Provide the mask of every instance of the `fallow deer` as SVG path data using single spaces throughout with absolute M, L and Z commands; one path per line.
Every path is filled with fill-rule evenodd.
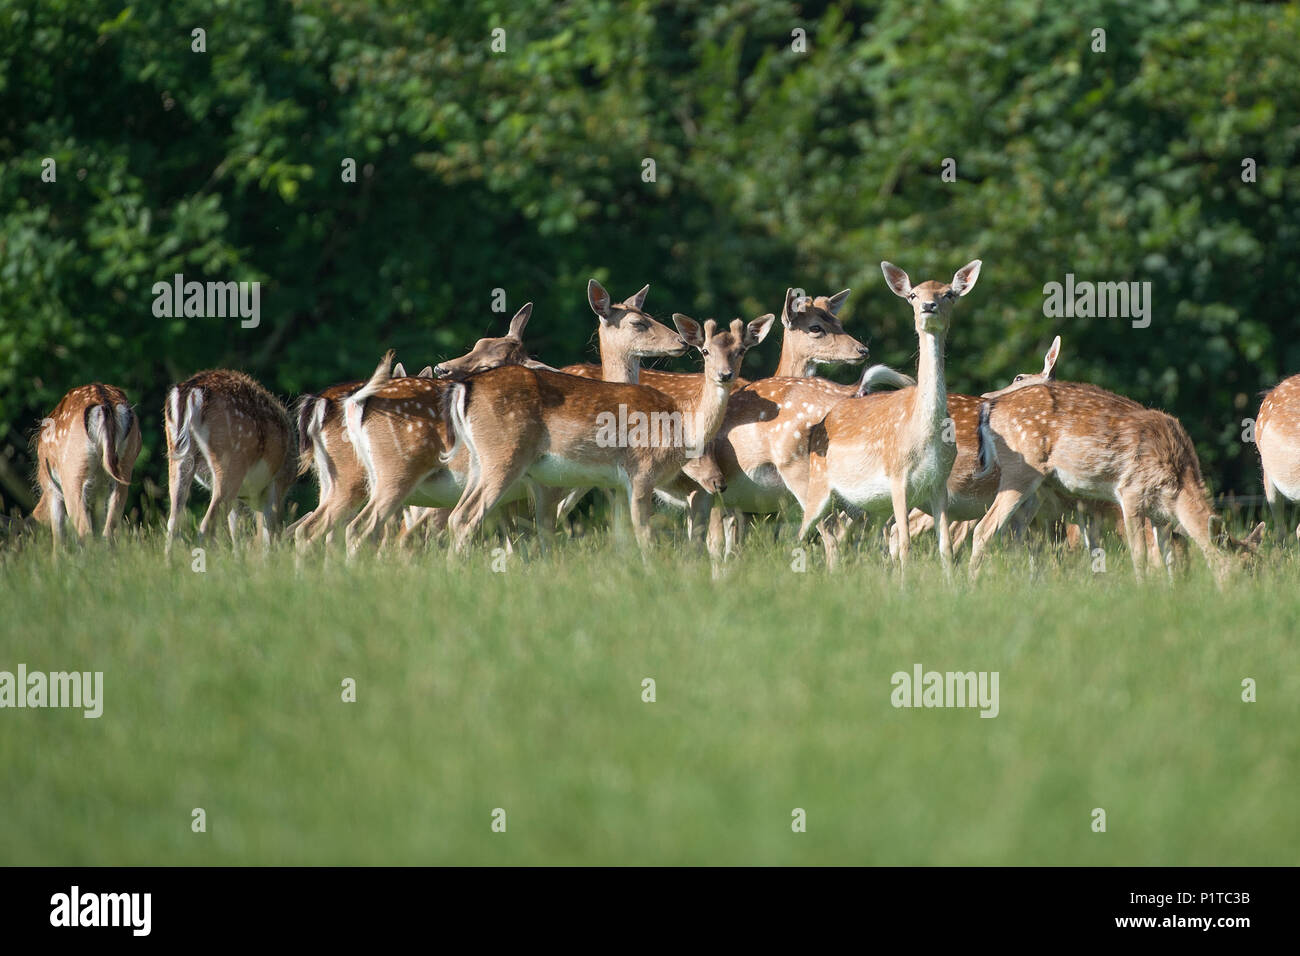
M 170 510 L 167 528 L 167 552 L 176 539 L 194 478 L 211 491 L 210 504 L 197 530 L 203 540 L 225 514 L 232 542 L 236 543 L 237 505 L 241 500 L 255 512 L 259 534 L 265 546 L 279 527 L 285 497 L 297 474 L 291 419 L 282 404 L 266 389 L 241 371 L 212 370 L 199 373 L 169 390 L 163 413 L 168 453 Z
M 42 421 L 36 444 L 37 475 L 41 496 L 33 513 L 35 519 L 51 523 L 54 552 L 59 552 L 67 518 L 71 517 L 73 530 L 82 542 L 93 533 L 92 512 L 97 499 L 106 491 L 108 498 L 102 532 L 104 540 L 110 540 L 122 516 L 135 461 L 142 447 L 138 421 L 124 392 L 115 386 L 97 383 L 76 388 L 67 393 L 49 416 Z
M 1255 441 L 1260 457 L 1264 491 L 1273 519 L 1276 533 L 1283 542 L 1290 534 L 1284 530 L 1285 500 L 1300 501 L 1300 374 L 1286 379 L 1264 395 L 1255 423 Z M 1300 527 L 1296 527 L 1295 534 L 1300 537 Z
M 344 401 L 363 386 L 364 381 L 333 386 L 314 396 L 308 396 L 299 404 L 300 475 L 314 465 L 322 489 L 318 507 L 291 527 L 300 553 L 324 536 L 327 542 L 347 522 L 353 519 L 365 505 L 368 495 L 366 467 L 357 455 L 348 435 L 343 413 Z M 532 303 L 526 303 L 512 318 L 506 335 L 479 339 L 472 350 L 463 356 L 442 362 L 435 368 L 426 366 L 415 379 L 428 379 L 437 374 L 444 377 L 460 377 L 480 368 L 488 368 L 507 363 L 532 364 L 546 368 L 529 357 L 523 342 L 523 334 L 532 312 Z M 432 518 L 419 506 L 412 506 L 404 534 L 409 534 L 416 525 Z M 393 367 L 391 379 L 404 380 L 403 367 L 399 363 Z M 410 386 L 418 392 L 421 386 Z
M 949 413 L 944 372 L 944 344 L 954 302 L 974 289 L 983 263 L 977 259 L 958 269 L 950 283 L 928 281 L 914 287 L 904 271 L 888 262 L 880 263 L 890 290 L 911 304 L 920 348 L 916 385 L 893 392 L 847 399 L 834 406 L 808 437 L 808 478 L 802 503 L 805 514 L 800 532 L 801 541 L 827 511 L 834 497 L 868 513 L 892 510 L 898 527 L 905 528 L 910 504 L 927 502 L 937 530 L 941 558 L 946 572 L 951 570 L 947 482 L 958 450 L 942 434 Z M 910 537 L 899 534 L 899 561 L 906 568 Z
M 958 551 L 976 521 L 987 512 L 997 492 L 998 474 L 996 467 L 981 478 L 978 457 L 978 426 L 979 408 L 983 401 L 1035 384 L 1054 380 L 1061 344 L 1060 336 L 1056 336 L 1045 355 L 1043 368 L 1041 372 L 1017 374 L 1008 386 L 976 397 L 949 392 L 947 397 L 948 415 L 952 422 L 951 436 L 955 441 L 957 453 L 948 480 L 948 514 L 952 524 L 950 531 L 954 553 Z M 933 518 L 922 509 L 913 509 L 909 515 L 909 535 L 913 538 L 933 528 Z M 897 524 L 890 528 L 890 553 L 897 553 Z
M 979 455 L 983 472 L 1000 467 L 999 487 L 993 505 L 974 531 L 970 573 L 975 577 L 991 537 L 1010 519 L 1023 499 L 1046 482 L 1067 497 L 1114 503 L 1121 509 L 1125 537 L 1139 579 L 1143 574 L 1146 558 L 1144 519 L 1153 521 L 1162 553 L 1167 552 L 1169 528 L 1176 524 L 1198 545 L 1219 584 L 1232 566 L 1211 532 L 1220 519 L 1211 509 L 1195 449 L 1183 426 L 1173 417 L 1092 385 L 1055 382 L 1030 386 L 982 404 L 979 422 Z M 1262 524 L 1243 542 L 1227 540 L 1237 551 L 1253 552 Z
M 435 368 L 447 378 L 438 380 L 443 389 L 390 383 L 380 375 L 346 401 L 348 430 L 370 475 L 370 501 L 348 528 L 349 550 L 354 551 L 363 541 L 373 538 L 378 527 L 404 499 L 428 506 L 450 507 L 458 503 L 469 464 L 468 452 L 449 455 L 452 438 L 446 427 L 449 378 L 471 380 L 488 370 L 480 368 L 480 358 Z M 619 306 L 612 305 L 605 290 L 592 280 L 588 294 L 601 321 L 599 328 L 602 358 L 614 375 L 636 375 L 641 355 L 681 355 L 688 347 L 680 336 L 642 311 L 648 286 Z M 547 543 L 555 509 L 534 502 L 543 547 Z M 509 489 L 509 502 L 536 495 L 538 489 L 525 484 Z M 564 374 L 531 359 L 517 366 L 552 375 Z M 704 472 L 708 464 L 696 465 Z
M 739 319 L 720 329 L 712 319 L 701 325 L 685 315 L 674 314 L 673 319 L 682 339 L 702 353 L 705 368 L 695 395 L 683 402 L 647 386 L 588 380 L 570 375 L 509 367 L 487 372 L 463 384 L 466 392 L 451 404 L 456 440 L 469 448 L 471 463 L 465 490 L 448 523 L 454 546 L 458 553 L 504 493 L 524 480 L 551 487 L 612 487 L 626 489 L 633 529 L 644 555 L 650 544 L 649 520 L 654 490 L 683 469 L 694 451 L 702 450 L 716 433 L 724 417 L 729 395 L 745 352 L 762 341 L 776 319 L 771 313 L 746 323 Z M 614 441 L 607 430 L 614 415 L 624 422 L 650 423 L 636 441 L 632 429 Z M 655 429 L 668 429 L 668 439 Z
M 808 425 L 820 419 L 836 403 L 853 394 L 857 387 L 813 377 L 818 365 L 860 364 L 869 356 L 868 347 L 844 331 L 839 314 L 851 290 L 846 289 L 832 296 L 805 297 L 788 288 L 782 308 L 783 341 L 776 376 L 752 382 L 738 381 L 713 448 L 727 488 L 722 497 L 723 504 L 738 511 L 762 514 L 776 513 L 791 498 L 785 479 L 803 486 L 807 447 L 800 444 Z M 642 381 L 679 401 L 689 398 L 698 387 L 698 375 L 644 371 Z M 912 379 L 883 366 L 874 366 L 863 375 L 863 387 L 884 385 L 901 386 L 914 384 Z M 738 517 L 732 516 L 725 545 L 721 539 L 721 511 L 711 513 L 710 545 L 715 557 L 732 549 L 731 531 L 739 527 Z

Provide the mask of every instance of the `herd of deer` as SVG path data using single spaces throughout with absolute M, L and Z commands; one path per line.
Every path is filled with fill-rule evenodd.
M 1250 556 L 1261 538 L 1262 523 L 1244 540 L 1231 539 L 1212 510 L 1192 442 L 1178 420 L 1095 386 L 1054 380 L 1061 339 L 1053 341 L 1041 372 L 1018 375 L 1008 387 L 975 397 L 947 391 L 943 348 L 955 302 L 975 288 L 982 262 L 974 259 L 950 280 L 912 285 L 903 269 L 881 263 L 889 288 L 910 305 L 920 348 L 916 380 L 883 366 L 871 366 L 856 387 L 815 377 L 818 365 L 863 363 L 869 349 L 845 331 L 838 316 L 849 293 L 805 298 L 788 289 L 781 315 L 782 349 L 774 376 L 748 382 L 739 376 L 743 356 L 769 335 L 775 315 L 724 324 L 673 314 L 675 332 L 643 311 L 648 286 L 619 304 L 593 279 L 587 297 L 597 319 L 601 364 L 553 368 L 529 357 L 522 341 L 532 304 L 520 308 L 504 337 L 478 340 L 471 352 L 410 377 L 388 352 L 368 380 L 340 384 L 299 400 L 295 423 L 279 400 L 245 374 L 227 370 L 205 371 L 170 389 L 163 412 L 169 471 L 168 551 L 179 533 L 193 479 L 210 489 L 210 502 L 197 530 L 203 539 L 225 519 L 236 542 L 240 502 L 253 510 L 264 543 L 278 530 L 286 493 L 295 479 L 314 469 L 320 486 L 319 505 L 289 527 L 300 551 L 344 533 L 349 555 L 401 524 L 402 539 L 427 522 L 445 528 L 459 553 L 498 506 L 529 499 L 543 548 L 555 526 L 588 488 L 616 489 L 642 551 L 649 545 L 654 497 L 686 510 L 690 537 L 703 527 L 714 559 L 733 550 L 746 514 L 775 514 L 794 502 L 802 511 L 801 541 L 818 530 L 832 567 L 848 524 L 846 512 L 893 515 L 890 549 L 906 567 L 911 537 L 934 527 L 944 569 L 950 572 L 954 548 L 970 535 L 973 577 L 995 533 L 1044 516 L 1060 530 L 1071 510 L 1083 519 L 1066 532 L 1092 548 L 1098 518 L 1115 517 L 1140 577 L 1150 552 L 1168 568 L 1174 529 L 1195 541 L 1219 581 L 1232 569 L 1231 555 Z M 79 539 L 92 534 L 91 502 L 108 494 L 102 533 L 108 539 L 119 521 L 141 440 L 138 419 L 121 389 L 97 383 L 69 391 L 40 429 L 36 452 L 41 497 L 33 517 L 52 524 L 56 552 L 69 519 Z M 1255 430 L 1268 502 L 1280 529 L 1283 501 L 1300 499 L 1300 375 L 1267 393 Z M 611 442 L 601 428 L 615 415 L 678 425 L 667 442 L 630 430 Z M 701 374 L 641 370 L 642 358 L 682 355 L 693 347 L 704 359 Z

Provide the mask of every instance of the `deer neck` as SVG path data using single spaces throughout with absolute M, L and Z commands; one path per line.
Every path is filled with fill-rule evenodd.
M 916 391 L 916 401 L 913 411 L 913 422 L 923 429 L 940 428 L 948 415 L 946 385 L 944 371 L 944 336 L 921 331 Z
M 731 383 L 719 384 L 706 374 L 700 374 L 700 389 L 692 405 L 681 409 L 683 413 L 685 438 L 690 446 L 699 450 L 716 435 L 723 422 L 731 389 Z
M 622 350 L 611 347 L 605 341 L 603 333 L 600 337 L 601 376 L 604 381 L 614 383 L 639 384 L 639 357 L 630 350 Z
M 791 343 L 791 338 L 788 333 L 783 336 L 781 353 L 775 377 L 782 377 L 805 378 L 813 376 L 816 370 L 816 363 L 806 356 L 798 354 L 797 350 Z

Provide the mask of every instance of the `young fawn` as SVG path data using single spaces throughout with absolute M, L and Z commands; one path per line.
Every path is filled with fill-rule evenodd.
M 911 304 L 920 348 L 916 385 L 899 391 L 846 399 L 835 406 L 811 432 L 801 540 L 826 513 L 834 497 L 868 513 L 892 510 L 898 528 L 906 528 L 909 505 L 927 503 L 938 534 L 940 555 L 946 572 L 951 568 L 947 481 L 958 451 L 953 443 L 944 440 L 943 430 L 949 413 L 944 375 L 944 344 L 954 302 L 975 288 L 982 262 L 977 259 L 958 269 L 950 283 L 928 281 L 914 287 L 905 272 L 887 261 L 880 264 L 891 291 Z M 910 539 L 906 534 L 899 534 L 899 562 L 906 568 Z
M 1285 527 L 1285 500 L 1300 501 L 1300 375 L 1287 378 L 1267 393 L 1263 399 L 1256 419 L 1255 440 L 1260 457 L 1264 491 L 1279 539 L 1285 541 L 1290 533 Z M 1300 536 L 1300 526 L 1294 532 Z
M 1199 547 L 1216 578 L 1221 584 L 1231 565 L 1211 533 L 1219 519 L 1211 509 L 1193 443 L 1177 419 L 1091 385 L 1055 382 L 1027 387 L 994 399 L 981 406 L 979 426 L 979 454 L 984 472 L 1000 467 L 999 485 L 994 503 L 974 531 L 970 574 L 975 577 L 990 540 L 1015 512 L 1022 500 L 1046 482 L 1066 497 L 1117 504 L 1122 512 L 1124 535 L 1138 577 L 1142 576 L 1147 556 L 1144 521 L 1151 519 L 1163 554 L 1168 551 L 1169 526 L 1177 524 Z M 1252 553 L 1262 526 L 1243 542 L 1228 540 L 1234 549 Z
M 463 384 L 464 398 L 451 406 L 457 441 L 469 448 L 471 462 L 465 490 L 448 523 L 456 551 L 461 551 L 481 522 L 508 490 L 525 481 L 549 487 L 610 487 L 626 489 L 634 534 L 644 554 L 650 545 L 649 520 L 655 488 L 673 477 L 712 440 L 725 414 L 728 398 L 745 352 L 762 341 L 776 318 L 770 314 L 746 323 L 739 319 L 721 328 L 711 319 L 702 325 L 681 314 L 672 316 L 682 339 L 702 353 L 705 368 L 694 396 L 682 402 L 647 386 L 589 380 L 565 374 L 509 367 L 485 373 Z M 610 433 L 611 421 L 620 421 L 617 438 Z M 638 432 L 636 422 L 650 424 Z
M 225 514 L 232 542 L 236 544 L 237 504 L 244 501 L 256 514 L 258 530 L 264 545 L 269 545 L 271 535 L 279 529 L 284 499 L 297 474 L 297 461 L 291 420 L 283 405 L 262 386 L 244 373 L 228 370 L 212 370 L 199 373 L 169 391 L 163 411 L 168 454 L 170 510 L 167 527 L 167 552 L 177 537 L 193 479 L 211 491 L 210 503 L 197 532 L 203 540 Z
M 109 493 L 102 532 L 104 539 L 110 541 L 124 509 L 135 461 L 142 447 L 138 421 L 124 392 L 115 386 L 95 383 L 70 390 L 41 424 L 36 451 L 39 487 L 42 493 L 32 517 L 51 524 L 54 552 L 59 552 L 68 516 L 78 538 L 83 541 L 92 534 L 92 507 L 105 491 Z

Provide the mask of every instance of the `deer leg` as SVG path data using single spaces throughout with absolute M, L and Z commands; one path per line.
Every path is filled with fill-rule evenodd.
M 552 497 L 547 495 L 543 487 L 534 481 L 526 481 L 526 490 L 534 511 L 534 522 L 540 551 L 544 555 L 550 554 L 553 545 L 556 527 L 556 511 Z
M 1273 520 L 1275 534 L 1280 542 L 1285 545 L 1289 539 L 1289 535 L 1284 532 L 1286 519 L 1285 512 L 1285 501 L 1266 472 L 1263 473 L 1263 484 L 1266 498 Z M 1297 535 L 1300 535 L 1300 528 L 1297 528 Z
M 940 483 L 932 498 L 932 514 L 937 532 L 940 555 L 946 577 L 951 579 L 952 571 L 952 548 L 949 523 L 947 517 L 948 495 L 945 483 Z
M 1136 576 L 1139 580 L 1143 578 L 1147 553 L 1147 545 L 1145 533 L 1145 515 L 1141 513 L 1139 503 L 1132 495 L 1121 495 L 1119 501 L 1122 513 L 1125 537 L 1132 559 Z
M 61 492 L 52 488 L 49 494 L 49 509 L 53 539 L 53 553 L 56 558 L 61 551 L 65 529 L 67 513 L 64 499 Z
M 976 522 L 972 520 L 965 520 L 963 521 L 953 521 L 950 526 L 950 534 L 952 538 L 952 551 L 955 558 L 960 551 L 964 543 L 971 533 L 975 526 Z
M 651 545 L 650 517 L 653 512 L 653 502 L 654 482 L 638 476 L 628 481 L 628 513 L 635 538 L 643 556 L 647 556 Z
M 1172 529 L 1162 522 L 1153 522 L 1152 527 L 1154 554 L 1166 570 L 1168 579 L 1172 584 L 1173 578 L 1173 564 L 1172 543 L 1171 539 Z
M 975 579 L 989 543 L 993 536 L 997 534 L 1015 512 L 1024 496 L 1036 489 L 1042 480 L 1042 476 L 1035 473 L 1035 477 L 1020 482 L 1012 483 L 1007 479 L 1011 477 L 1005 468 L 1002 474 L 1002 484 L 989 510 L 976 526 L 972 538 L 972 551 L 970 561 L 970 579 Z
M 833 572 L 838 568 L 839 562 L 840 543 L 839 528 L 839 514 L 837 510 L 832 509 L 818 522 L 817 526 L 823 546 L 827 570 Z
M 91 518 L 89 512 L 87 499 L 88 485 L 88 474 L 83 471 L 78 471 L 63 481 L 65 507 L 77 537 L 82 542 L 91 532 Z
M 170 508 L 167 526 L 165 553 L 170 554 L 173 542 L 177 536 L 179 524 L 185 511 L 194 475 L 195 460 L 192 454 L 183 458 L 169 458 L 168 468 L 169 474 L 169 490 Z
M 905 569 L 908 561 L 910 548 L 910 535 L 905 532 L 908 527 L 908 513 L 906 479 L 906 474 L 891 477 L 891 496 L 894 514 L 895 525 L 900 531 L 898 535 L 898 556 L 901 568 Z M 939 517 L 935 516 L 936 524 L 939 524 Z
M 105 541 L 111 541 L 124 512 L 129 487 L 109 478 L 112 484 L 103 529 L 103 537 Z

